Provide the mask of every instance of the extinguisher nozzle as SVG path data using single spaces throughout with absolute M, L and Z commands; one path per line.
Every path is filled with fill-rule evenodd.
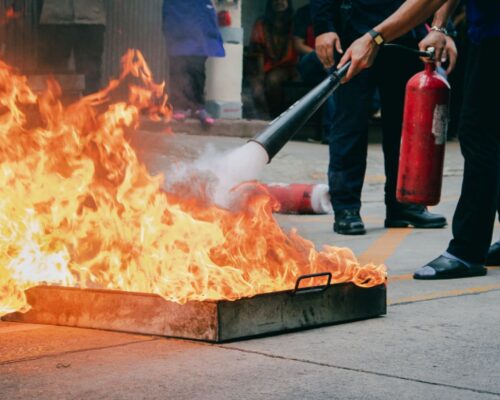
M 321 82 L 303 97 L 289 107 L 286 111 L 269 123 L 268 127 L 262 132 L 258 134 L 251 140 L 260 144 L 266 150 L 270 161 L 320 107 L 340 84 L 342 79 L 347 72 L 350 66 L 350 62 L 347 62 L 344 66 L 330 74 Z

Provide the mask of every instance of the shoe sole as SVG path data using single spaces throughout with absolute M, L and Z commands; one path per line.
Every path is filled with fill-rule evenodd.
M 465 273 L 460 273 L 452 275 L 453 274 L 446 274 L 431 276 L 421 276 L 414 274 L 413 278 L 417 280 L 432 280 L 449 279 L 453 279 L 473 277 L 486 276 L 488 271 L 487 268 L 471 270 Z
M 445 227 L 447 224 L 447 222 L 423 223 L 422 224 L 416 223 L 406 220 L 388 220 L 386 219 L 384 223 L 384 228 L 405 228 L 411 226 L 418 229 L 437 229 Z
M 366 230 L 364 228 L 356 229 L 350 229 L 346 230 L 338 229 L 338 228 L 334 226 L 334 232 L 339 234 L 346 235 L 362 235 L 366 234 Z

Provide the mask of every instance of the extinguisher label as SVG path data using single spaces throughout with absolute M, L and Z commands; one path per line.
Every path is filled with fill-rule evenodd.
M 445 143 L 447 134 L 448 122 L 448 106 L 445 104 L 436 104 L 433 115 L 432 134 L 434 135 L 435 141 L 434 139 L 436 145 L 441 145 Z

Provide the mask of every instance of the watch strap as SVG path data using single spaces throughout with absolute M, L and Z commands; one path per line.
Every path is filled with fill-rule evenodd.
M 381 34 L 373 29 L 368 32 L 372 38 L 375 43 L 379 46 L 380 46 L 385 43 L 385 41 Z

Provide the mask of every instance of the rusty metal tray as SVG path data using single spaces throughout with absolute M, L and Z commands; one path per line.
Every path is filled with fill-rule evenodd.
M 52 286 L 40 286 L 29 289 L 26 293 L 28 301 L 32 308 L 26 313 L 14 313 L 6 315 L 2 319 L 7 321 L 56 325 L 100 329 L 198 340 L 218 343 L 240 339 L 299 330 L 375 317 L 386 314 L 386 284 L 380 285 L 370 288 L 362 288 L 350 283 L 330 285 L 330 275 L 326 285 L 313 287 L 300 287 L 300 283 L 306 279 L 329 274 L 316 274 L 300 276 L 294 290 L 263 294 L 234 301 L 192 301 L 182 305 L 168 301 L 157 295 L 107 290 L 82 289 Z

